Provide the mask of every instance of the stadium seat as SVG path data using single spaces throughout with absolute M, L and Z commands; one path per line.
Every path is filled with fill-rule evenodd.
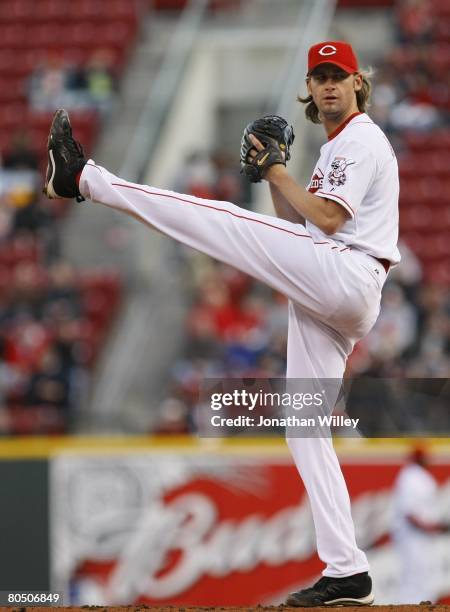
M 33 2 L 33 0 L 10 0 L 7 2 L 0 2 L 0 23 L 16 23 L 33 18 L 35 6 L 40 3 Z
M 441 151 L 445 152 L 449 150 L 450 146 L 450 129 L 440 129 L 442 130 L 437 130 L 430 133 L 421 133 L 413 132 L 405 133 L 404 138 L 405 143 L 408 149 L 414 152 L 436 152 Z
M 433 12 L 436 16 L 441 18 L 444 17 L 450 17 L 450 4 L 449 0 L 433 0 L 432 4 L 432 8 Z
M 401 212 L 400 219 L 400 231 L 414 231 L 416 230 L 425 232 L 432 226 L 433 214 L 431 210 L 427 207 L 419 204 L 407 207 Z
M 4 103 L 10 103 L 25 102 L 25 98 L 26 94 L 24 85 L 22 77 L 17 78 L 11 77 L 9 78 L 0 78 L 0 105 Z
M 442 43 L 450 43 L 450 14 L 445 16 L 444 16 L 436 21 L 435 26 L 435 38 L 437 42 Z

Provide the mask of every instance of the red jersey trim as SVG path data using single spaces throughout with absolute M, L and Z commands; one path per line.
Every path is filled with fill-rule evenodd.
M 354 209 L 351 206 L 345 199 L 341 197 L 336 194 L 328 193 L 320 190 L 315 194 L 318 195 L 323 195 L 330 199 L 335 200 L 336 198 L 338 204 L 339 204 L 345 207 L 351 214 L 354 219 L 355 213 Z
M 100 171 L 101 174 L 102 172 L 102 171 L 100 167 L 96 165 L 89 162 L 85 162 L 87 163 L 85 165 L 96 168 L 96 169 Z
M 352 114 L 341 124 L 328 136 L 328 141 L 329 141 L 336 137 L 339 133 L 343 131 L 346 126 L 356 117 L 362 114 L 364 114 L 360 112 L 357 112 Z

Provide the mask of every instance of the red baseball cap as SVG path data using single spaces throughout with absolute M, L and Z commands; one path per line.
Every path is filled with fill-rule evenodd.
M 308 56 L 308 75 L 320 64 L 329 63 L 335 64 L 349 74 L 358 72 L 358 61 L 354 52 L 350 44 L 342 41 L 326 41 L 314 45 L 309 49 Z

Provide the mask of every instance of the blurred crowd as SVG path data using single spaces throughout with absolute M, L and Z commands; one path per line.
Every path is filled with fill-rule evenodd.
M 39 169 L 41 164 L 38 154 L 29 144 L 26 131 L 20 131 L 13 140 L 12 147 L 5 152 L 0 172 L 0 434 L 62 433 L 71 427 L 74 409 L 82 405 L 89 388 L 89 373 L 118 302 L 119 282 L 115 273 L 99 270 L 78 273 L 61 255 L 59 233 L 67 204 L 61 201 L 51 201 L 41 195 L 42 179 Z
M 67 204 L 48 200 L 41 195 L 43 162 L 42 151 L 34 149 L 49 125 L 45 113 L 61 105 L 81 113 L 76 125 L 82 142 L 92 141 L 97 113 L 107 114 L 114 102 L 117 86 L 117 40 L 108 48 L 98 47 L 94 29 L 82 63 L 56 52 L 42 53 L 24 82 L 28 107 L 32 112 L 32 132 L 17 124 L 13 137 L 2 149 L 0 171 L 0 433 L 55 433 L 69 430 L 89 390 L 90 374 L 120 298 L 120 285 L 116 274 L 99 270 L 80 273 L 62 259 L 59 236 Z M 371 115 L 387 132 L 398 154 L 401 176 L 401 264 L 390 272 L 384 291 L 381 315 L 371 333 L 357 345 L 348 363 L 348 375 L 362 377 L 448 377 L 450 372 L 450 257 L 448 234 L 450 227 L 450 173 L 448 168 L 450 87 L 447 77 L 450 65 L 450 13 L 440 0 L 398 0 L 394 8 L 396 41 L 376 70 Z M 197 393 L 204 378 L 284 377 L 286 363 L 287 299 L 236 270 L 179 245 L 178 250 L 190 277 L 192 304 L 186 318 L 186 333 L 181 357 L 173 366 L 166 400 L 161 406 L 156 431 L 170 433 L 197 431 L 200 410 Z M 245 208 L 251 207 L 251 190 L 240 174 L 235 158 L 220 150 L 211 152 L 193 151 L 174 181 L 174 190 L 206 198 L 231 201 Z M 11 116 L 19 124 L 15 100 L 12 115 L 4 104 L 1 119 L 12 130 Z M 408 410 L 401 418 L 416 418 L 416 429 L 424 424 Z M 115 7 L 128 15 L 130 7 L 122 1 Z M 134 27 L 130 27 L 124 39 L 129 41 Z M 110 31 L 117 32 L 117 20 Z
M 68 0 L 48 1 L 12 0 L 0 3 L 0 79 L 2 84 L 0 99 L 0 435 L 58 433 L 77 429 L 81 409 L 85 407 L 92 372 L 120 299 L 120 282 L 116 272 L 98 268 L 77 270 L 64 260 L 60 237 L 65 218 L 72 205 L 66 201 L 50 200 L 41 194 L 46 162 L 46 141 L 53 112 L 59 107 L 69 108 L 80 141 L 89 155 L 101 121 L 111 110 L 115 100 L 119 77 L 137 36 L 139 18 L 148 8 L 143 2 L 82 0 L 75 3 Z
M 427 0 L 398 0 L 394 9 L 396 29 L 396 44 L 386 55 L 383 61 L 376 68 L 375 90 L 372 98 L 373 106 L 371 112 L 373 119 L 392 136 L 405 130 L 426 131 L 449 125 L 450 87 L 448 77 L 450 66 L 450 36 L 449 13 L 446 2 Z
M 161 407 L 158 431 L 168 433 L 194 431 L 198 428 L 200 407 L 197 395 L 204 378 L 225 378 L 284 377 L 287 333 L 287 304 L 285 298 L 235 270 L 185 249 L 192 279 L 192 306 L 186 320 L 186 334 L 184 354 L 173 369 L 168 398 Z M 446 378 L 450 376 L 450 260 L 447 254 L 424 261 L 426 256 L 414 234 L 400 232 L 401 264 L 390 272 L 383 294 L 381 315 L 371 333 L 357 345 L 348 363 L 347 375 L 353 377 Z M 402 192 L 408 177 L 402 175 L 402 168 L 409 164 L 411 157 L 407 139 L 423 133 L 430 140 L 435 133 L 441 141 L 448 134 L 450 102 L 448 71 L 450 65 L 449 20 L 440 19 L 435 4 L 429 0 L 400 0 L 395 6 L 397 42 L 377 69 L 374 81 L 373 105 L 369 113 L 389 135 L 400 161 Z M 187 160 L 178 185 L 179 190 L 203 197 L 229 200 L 244 207 L 248 206 L 249 194 L 236 172 L 236 164 L 222 155 L 197 152 Z M 399 412 L 397 420 L 391 416 L 385 421 L 386 433 L 393 433 L 393 420 L 403 431 L 440 430 L 440 425 L 449 427 L 447 403 L 440 404 L 427 423 L 427 415 L 417 410 L 405 410 L 399 401 L 388 402 L 386 393 L 380 405 Z M 376 419 L 369 419 L 365 432 L 369 435 L 379 433 L 383 424 L 382 413 L 379 409 Z M 444 230 L 439 209 L 430 212 Z M 450 176 L 447 164 L 438 180 L 447 180 Z M 411 203 L 403 197 L 400 204 L 401 213 Z M 373 402 L 366 407 L 373 411 Z M 217 167 L 218 158 L 224 161 Z M 448 158 L 448 147 L 443 151 Z
M 115 56 L 107 49 L 100 49 L 94 50 L 85 64 L 74 63 L 67 60 L 59 53 L 49 54 L 46 59 L 37 65 L 28 80 L 28 95 L 30 104 L 33 109 L 39 111 L 46 111 L 61 107 L 71 110 L 95 110 L 105 116 L 111 109 L 117 87 L 114 65 Z

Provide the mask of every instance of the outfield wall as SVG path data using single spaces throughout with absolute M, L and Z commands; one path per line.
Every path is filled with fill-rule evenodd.
M 106 604 L 246 605 L 280 603 L 287 592 L 315 579 L 323 567 L 316 554 L 313 523 L 304 490 L 282 440 L 199 440 L 183 438 L 34 438 L 26 440 L 5 440 L 0 443 L 0 480 L 3 500 L 0 509 L 1 554 L 0 590 L 61 590 L 66 604 Z M 350 492 L 358 540 L 369 556 L 378 603 L 394 602 L 397 586 L 398 562 L 388 533 L 392 524 L 391 487 L 413 443 L 407 440 L 350 440 L 338 440 L 336 444 Z M 438 509 L 450 516 L 450 442 L 439 440 L 429 442 L 433 472 L 439 484 Z M 436 564 L 436 590 L 441 602 L 450 599 L 450 535 L 432 537 L 431 557 Z

